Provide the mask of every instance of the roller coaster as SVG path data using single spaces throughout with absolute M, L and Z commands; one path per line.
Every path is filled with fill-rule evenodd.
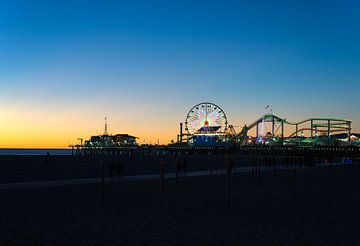
M 272 113 L 266 113 L 261 117 L 252 123 L 243 127 L 240 132 L 237 133 L 233 125 L 229 125 L 225 113 L 220 107 L 215 104 L 206 102 L 198 104 L 191 108 L 186 117 L 185 124 L 185 132 L 183 132 L 183 123 L 180 123 L 180 133 L 177 140 L 178 143 L 196 146 L 218 146 L 262 144 L 285 145 L 333 145 L 350 143 L 351 129 L 352 121 L 348 119 L 332 118 L 311 118 L 297 122 L 291 122 Z M 255 137 L 249 136 L 249 131 L 255 128 Z M 348 136 L 344 139 L 339 139 L 335 137 L 339 134 Z M 287 132 L 292 132 L 285 137 L 285 127 Z M 270 130 L 266 129 L 270 123 Z
M 244 126 L 239 136 L 247 135 L 248 131 L 254 128 L 256 133 L 255 140 L 258 143 L 264 143 L 264 141 L 271 139 L 281 144 L 298 142 L 297 140 L 301 139 L 300 142 L 305 143 L 331 143 L 337 133 L 347 133 L 347 141 L 350 142 L 351 130 L 351 125 L 352 121 L 348 119 L 332 118 L 311 118 L 297 122 L 290 122 L 285 119 L 271 113 L 267 113 L 248 126 Z M 264 133 L 262 129 L 266 123 L 270 123 L 271 127 L 271 131 Z M 284 134 L 286 126 L 296 128 L 287 136 Z

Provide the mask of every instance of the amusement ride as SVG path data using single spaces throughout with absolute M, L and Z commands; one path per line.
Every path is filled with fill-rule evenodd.
M 185 120 L 185 131 L 183 131 L 183 123 L 180 123 L 180 133 L 177 139 L 178 144 L 194 146 L 224 146 L 245 145 L 254 144 L 259 145 L 263 144 L 278 145 L 340 145 L 349 144 L 352 138 L 351 131 L 352 120 L 336 118 L 311 118 L 298 122 L 290 122 L 283 118 L 274 115 L 270 106 L 266 106 L 267 112 L 257 120 L 250 124 L 244 126 L 238 134 L 232 125 L 228 124 L 227 118 L 223 109 L 219 106 L 213 103 L 207 102 L 203 102 L 192 107 L 187 114 Z M 255 137 L 248 136 L 248 132 L 252 129 L 255 129 Z M 292 133 L 285 137 L 285 127 Z M 291 128 L 295 128 L 292 132 Z

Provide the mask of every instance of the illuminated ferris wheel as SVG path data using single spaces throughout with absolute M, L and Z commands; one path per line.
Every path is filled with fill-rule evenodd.
M 205 102 L 207 103 L 201 103 L 196 105 L 191 109 L 187 115 L 185 122 L 185 129 L 189 134 L 204 133 L 216 133 L 225 132 L 227 129 L 227 119 L 225 114 L 223 110 L 218 106 L 212 103 Z

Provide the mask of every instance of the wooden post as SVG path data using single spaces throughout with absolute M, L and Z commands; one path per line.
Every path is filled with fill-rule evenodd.
M 213 174 L 213 168 L 211 154 L 209 151 L 208 155 L 208 159 L 210 166 L 210 177 L 212 180 Z
M 272 170 L 275 171 L 276 171 L 276 166 L 277 156 L 274 156 L 272 160 Z
M 251 173 L 252 179 L 254 177 L 255 173 L 255 157 L 253 156 L 248 157 L 250 158 L 251 166 Z
M 257 158 L 255 154 L 254 156 L 252 156 L 253 171 L 253 175 L 255 181 L 256 178 L 257 172 Z
M 179 161 L 180 160 L 176 159 L 175 164 L 175 175 L 176 173 L 175 180 L 176 185 L 178 181 L 179 164 Z
M 256 181 L 257 179 L 257 185 L 260 186 L 260 181 L 261 175 L 260 171 L 261 173 L 261 165 L 258 155 L 257 158 L 257 162 L 256 160 L 257 166 L 257 176 Z
M 290 156 L 288 152 L 286 155 L 286 167 L 289 168 L 290 166 Z
M 230 208 L 230 185 L 231 169 L 230 165 L 229 156 L 230 155 L 226 154 L 226 179 L 225 196 L 225 206 L 226 212 L 229 212 Z
M 103 160 L 100 161 L 101 174 L 100 189 L 100 200 L 103 205 L 104 202 L 104 181 L 105 165 L 105 161 Z
M 165 167 L 165 163 L 163 159 L 160 159 L 160 194 L 163 195 L 164 195 L 164 183 Z
M 217 176 L 218 173 L 218 155 L 216 155 L 215 158 L 215 172 Z
M 236 174 L 236 167 L 237 161 L 234 161 L 238 159 L 235 157 L 234 157 L 232 161 L 233 161 L 232 166 L 233 171 L 232 169 L 233 174 Z

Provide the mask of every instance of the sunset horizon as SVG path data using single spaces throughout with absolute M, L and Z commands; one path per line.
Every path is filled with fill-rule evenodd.
M 0 245 L 185 245 L 360 245 L 360 229 L 356 218 L 360 218 L 360 101 L 360 1 L 349 0 L 275 1 L 215 0 L 135 0 L 131 1 L 95 0 L 9 0 L 0 3 L 0 197 Z
M 20 122 L 30 122 L 24 118 L 9 117 L 8 122 L 11 128 L 2 127 L 2 135 L 0 144 L 0 148 L 71 148 L 71 145 L 75 145 L 80 144 L 80 138 L 84 140 L 89 140 L 91 136 L 100 135 L 104 134 L 104 116 L 86 118 L 90 121 L 80 125 L 76 122 L 80 119 L 70 118 L 69 122 L 59 121 L 61 116 L 56 116 L 54 120 L 48 115 L 45 121 L 36 121 L 42 117 L 39 114 L 39 118 L 35 117 L 33 128 L 17 125 Z M 132 127 L 120 127 L 123 125 L 119 119 L 108 116 L 108 129 L 109 135 L 122 134 L 128 134 L 137 137 L 138 144 L 160 144 L 168 144 L 176 140 L 176 137 L 179 132 L 179 124 L 185 122 L 185 117 L 191 107 L 186 110 L 184 108 L 184 116 L 179 119 L 169 119 L 168 124 L 164 125 L 159 121 L 151 121 L 151 125 L 145 126 L 137 122 L 126 122 Z M 265 114 L 265 110 L 263 106 L 257 115 L 253 114 L 248 114 L 248 120 L 235 117 L 227 112 L 227 116 L 232 120 L 228 123 L 235 126 L 238 133 L 244 125 L 248 125 L 256 120 Z M 311 118 L 309 115 L 302 118 L 297 117 L 291 118 L 286 118 L 291 122 L 295 122 Z M 353 122 L 352 132 L 360 132 L 357 122 Z M 289 133 L 294 130 L 290 127 L 286 127 L 285 133 Z M 287 114 L 277 113 L 275 110 L 274 114 L 281 117 Z M 54 127 L 47 125 L 53 120 Z M 249 135 L 255 136 L 254 128 Z M 58 131 L 61 126 L 62 130 Z M 337 118 L 333 116 L 329 118 Z M 142 119 L 136 118 L 140 121 Z M 351 119 L 349 116 L 347 119 Z
M 184 121 L 189 109 L 198 103 L 209 101 L 220 105 L 227 114 L 229 123 L 240 128 L 262 116 L 265 105 L 272 105 L 275 114 L 294 122 L 313 117 L 335 117 L 352 119 L 353 132 L 360 132 L 360 116 L 358 112 L 360 51 L 358 4 L 353 2 L 335 3 L 324 2 L 274 3 L 260 2 L 256 4 L 241 2 L 222 3 L 176 2 L 157 4 L 141 0 L 139 4 L 122 2 L 109 4 L 83 1 L 53 3 L 42 1 L 33 3 L 18 0 L 4 3 L 0 13 L 0 82 L 0 148 L 41 147 L 52 147 L 65 148 L 72 144 L 78 144 L 78 138 L 86 139 L 103 133 L 103 117 L 108 115 L 110 133 L 130 134 L 140 138 L 139 143 L 146 141 L 169 143 L 176 138 L 179 131 L 179 123 Z

